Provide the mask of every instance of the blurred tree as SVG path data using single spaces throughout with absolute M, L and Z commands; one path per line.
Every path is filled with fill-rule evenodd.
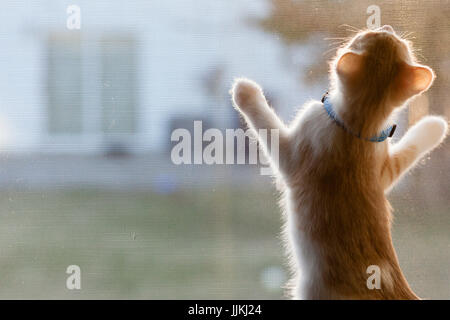
M 367 28 L 367 21 L 372 14 L 367 12 L 369 7 L 375 4 L 381 9 L 381 25 L 388 24 L 392 25 L 397 32 L 413 42 L 416 54 L 419 61 L 430 66 L 436 71 L 437 79 L 429 94 L 430 99 L 429 104 L 432 111 L 439 113 L 445 113 L 450 119 L 450 83 L 449 79 L 450 61 L 448 54 L 450 47 L 450 0 L 444 0 L 386 0 L 382 1 L 364 0 L 316 0 L 312 1 L 290 0 L 268 0 L 271 4 L 270 14 L 257 22 L 264 30 L 276 34 L 288 45 L 307 42 L 314 36 L 323 35 L 323 38 L 331 40 L 330 46 L 337 47 L 358 30 Z M 331 49 L 327 55 L 317 56 L 317 62 L 306 75 L 307 79 L 312 82 L 317 80 L 327 72 L 328 68 L 326 61 L 331 58 L 335 51 Z M 420 105 L 411 108 L 411 113 L 423 114 L 425 108 Z M 414 114 L 409 117 L 414 121 L 419 117 Z

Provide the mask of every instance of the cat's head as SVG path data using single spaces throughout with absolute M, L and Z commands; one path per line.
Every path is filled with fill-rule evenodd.
M 408 99 L 427 90 L 431 85 L 435 77 L 433 72 L 430 68 L 417 63 L 409 42 L 399 37 L 390 26 L 384 26 L 378 29 L 362 31 L 355 36 L 344 46 L 339 50 L 336 58 L 332 63 L 332 74 L 342 92 L 350 96 L 359 96 L 371 104 L 387 103 L 393 106 L 400 106 Z

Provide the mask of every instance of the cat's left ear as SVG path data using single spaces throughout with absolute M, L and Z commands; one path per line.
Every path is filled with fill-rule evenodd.
M 363 61 L 363 56 L 359 54 L 352 52 L 347 52 L 341 56 L 338 60 L 336 66 L 336 71 L 341 80 L 350 81 L 356 78 L 360 71 Z

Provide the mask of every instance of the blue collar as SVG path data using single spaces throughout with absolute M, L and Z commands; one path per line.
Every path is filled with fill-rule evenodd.
M 396 128 L 395 124 L 382 131 L 380 135 L 376 135 L 369 138 L 363 137 L 362 138 L 360 134 L 356 134 L 346 127 L 342 120 L 340 120 L 333 108 L 331 103 L 328 98 L 326 93 L 322 99 L 324 107 L 328 114 L 330 118 L 334 120 L 337 125 L 338 125 L 346 131 L 355 136 L 363 140 L 374 142 L 381 142 L 385 140 L 389 137 L 392 137 L 394 133 Z

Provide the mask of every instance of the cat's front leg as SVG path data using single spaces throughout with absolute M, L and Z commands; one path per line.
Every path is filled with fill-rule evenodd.
M 439 145 L 444 139 L 448 131 L 448 127 L 447 123 L 442 117 L 434 116 L 427 116 L 422 119 L 412 127 L 411 127 L 400 141 L 394 145 L 390 146 L 389 154 L 382 166 L 381 171 L 381 180 L 385 190 L 389 190 L 401 176 L 414 166 L 419 159 Z
M 268 104 L 259 85 L 249 79 L 240 78 L 235 80 L 230 92 L 232 96 L 233 105 L 241 114 L 248 125 L 252 130 L 269 157 L 272 153 L 272 135 L 278 136 L 278 149 L 279 159 L 271 159 L 279 169 L 283 170 L 287 163 L 290 151 L 288 140 L 288 131 L 285 125 L 279 118 L 274 111 Z M 264 130 L 267 135 L 267 139 L 263 139 L 260 135 L 260 130 Z M 267 144 L 270 140 L 270 145 Z

